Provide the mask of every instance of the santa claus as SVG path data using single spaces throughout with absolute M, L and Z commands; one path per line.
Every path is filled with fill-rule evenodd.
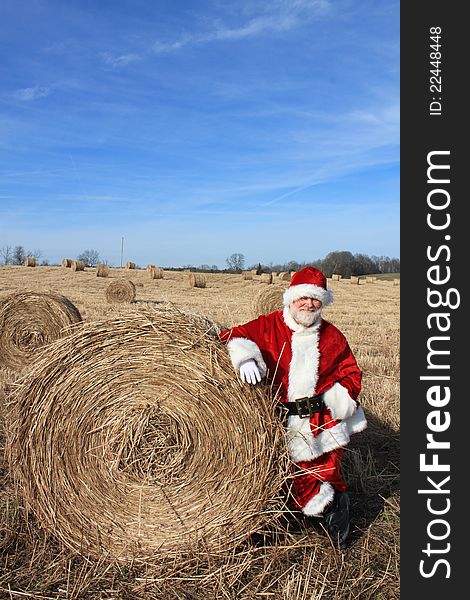
M 288 412 L 286 435 L 289 452 L 294 464 L 291 494 L 294 505 L 309 517 L 320 517 L 341 548 L 345 548 L 350 526 L 349 501 L 341 471 L 341 459 L 352 434 L 364 430 L 367 424 L 364 412 L 357 400 L 361 387 L 361 372 L 345 337 L 335 326 L 322 318 L 322 308 L 333 301 L 332 291 L 328 289 L 325 276 L 316 268 L 306 267 L 293 275 L 283 297 L 284 308 L 221 333 L 221 339 L 226 343 L 233 365 L 243 381 L 254 385 L 264 378 L 271 384 Z

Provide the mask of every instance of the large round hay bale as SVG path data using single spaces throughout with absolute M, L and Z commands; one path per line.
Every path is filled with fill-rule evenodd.
M 72 260 L 71 263 L 71 270 L 75 272 L 80 271 L 84 271 L 85 269 L 85 262 L 80 260 Z
M 72 263 L 72 260 L 67 258 L 63 258 L 61 262 L 61 266 L 65 268 L 70 268 Z
M 155 268 L 157 267 L 153 264 L 148 264 L 146 268 L 147 271 L 149 271 L 153 268 Z
M 332 280 L 335 281 L 340 281 L 342 277 L 342 275 L 341 274 L 333 273 L 331 277 Z
M 148 271 L 150 279 L 163 279 L 164 277 L 164 271 L 163 269 L 152 266 L 152 268 L 148 269 Z
M 17 291 L 0 299 L 0 364 L 18 370 L 29 365 L 36 357 L 37 350 L 56 339 L 62 336 L 67 327 L 82 320 L 79 310 L 65 296 L 52 292 Z
M 242 271 L 242 279 L 245 280 L 253 280 L 253 274 L 251 270 L 249 271 Z
M 98 264 L 96 267 L 96 273 L 97 277 L 108 277 L 109 275 L 109 266 L 105 264 Z
M 263 314 L 268 314 L 277 310 L 283 310 L 283 295 L 285 290 L 286 289 L 279 285 L 274 285 L 267 287 L 263 287 L 254 297 L 252 301 L 252 306 L 251 306 L 253 318 L 255 318 Z
M 126 264 L 126 269 L 134 269 L 136 268 L 136 264 L 134 262 L 128 261 Z
M 86 324 L 77 333 L 54 344 L 13 395 L 6 452 L 18 493 L 41 525 L 73 551 L 100 558 L 104 556 L 144 561 L 172 570 L 182 554 L 204 557 L 224 557 L 251 533 L 270 520 L 279 503 L 282 481 L 279 471 L 285 460 L 282 428 L 276 420 L 267 389 L 244 384 L 235 376 L 228 354 L 217 337 L 214 323 L 168 307 L 135 313 L 114 321 Z
M 291 277 L 290 272 L 280 272 L 279 275 L 279 279 L 283 281 L 290 281 Z
M 108 303 L 115 304 L 130 303 L 134 301 L 136 297 L 136 288 L 133 282 L 128 280 L 119 279 L 110 283 L 105 290 L 105 296 Z
M 262 283 L 271 284 L 272 284 L 272 274 L 270 273 L 264 273 L 260 275 L 260 280 Z
M 35 267 L 37 266 L 37 262 L 35 258 L 30 257 L 26 257 L 24 261 L 24 266 L 31 267 Z
M 360 278 L 357 276 L 351 276 L 350 279 L 350 283 L 352 284 L 359 285 L 360 283 Z
M 192 287 L 201 288 L 205 288 L 207 284 L 207 280 L 205 274 L 201 273 L 190 273 L 188 278 L 189 284 Z

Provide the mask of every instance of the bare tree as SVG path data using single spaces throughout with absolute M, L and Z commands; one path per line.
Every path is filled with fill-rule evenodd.
M 85 265 L 89 267 L 96 266 L 100 261 L 99 253 L 95 250 L 91 249 L 87 249 L 80 254 L 76 259 L 82 261 L 86 264 Z
M 226 263 L 229 270 L 233 270 L 239 272 L 243 270 L 245 265 L 245 258 L 243 254 L 237 253 L 233 253 L 230 257 L 226 259 Z
M 26 254 L 23 246 L 19 245 L 14 248 L 13 253 L 13 257 L 12 264 L 17 265 L 23 265 L 26 257 Z
M 0 248 L 0 256 L 2 259 L 3 264 L 6 265 L 12 264 L 13 258 L 13 250 L 12 246 L 8 245 L 5 245 Z
M 37 249 L 33 249 L 35 250 L 28 250 L 26 253 L 26 257 L 33 258 L 35 258 L 37 261 L 42 255 L 42 254 L 41 250 Z

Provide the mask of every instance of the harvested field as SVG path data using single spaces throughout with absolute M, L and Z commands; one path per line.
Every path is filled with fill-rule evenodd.
M 349 487 L 352 511 L 351 547 L 343 554 L 335 550 L 321 528 L 302 523 L 298 532 L 263 527 L 256 544 L 246 541 L 224 557 L 222 567 L 210 551 L 184 560 L 169 561 L 163 572 L 153 565 L 113 563 L 104 552 L 100 559 L 83 557 L 65 544 L 35 517 L 14 494 L 12 480 L 5 464 L 0 465 L 0 597 L 15 598 L 158 600 L 192 599 L 197 600 L 272 598 L 276 600 L 321 599 L 399 599 L 399 287 L 392 282 L 378 280 L 372 285 L 350 285 L 349 280 L 329 281 L 336 301 L 325 309 L 324 316 L 340 327 L 348 339 L 363 372 L 363 390 L 360 397 L 369 421 L 368 430 L 353 437 L 345 456 L 345 474 Z M 152 280 L 145 269 L 132 270 L 132 279 L 139 288 L 138 300 L 130 304 L 107 304 L 104 292 L 109 283 L 129 276 L 125 269 L 110 269 L 108 278 L 97 277 L 94 269 L 75 274 L 69 269 L 39 266 L 33 269 L 21 267 L 0 267 L 0 295 L 22 289 L 45 292 L 52 290 L 66 296 L 79 310 L 87 326 L 93 321 L 128 318 L 144 307 L 172 305 L 228 326 L 251 320 L 253 299 L 261 286 L 238 275 L 206 273 L 206 288 L 188 287 L 188 273 L 165 271 L 163 280 Z M 18 374 L 4 366 L 0 371 L 0 451 L 3 456 L 5 420 Z M 289 285 L 277 279 L 269 288 Z M 73 479 L 68 479 L 60 484 L 74 486 Z

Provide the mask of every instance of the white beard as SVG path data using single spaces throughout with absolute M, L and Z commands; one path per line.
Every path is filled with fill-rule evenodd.
M 309 327 L 316 323 L 320 317 L 322 312 L 322 307 L 314 311 L 305 311 L 296 309 L 293 305 L 290 305 L 289 310 L 292 316 L 297 323 L 305 327 Z

